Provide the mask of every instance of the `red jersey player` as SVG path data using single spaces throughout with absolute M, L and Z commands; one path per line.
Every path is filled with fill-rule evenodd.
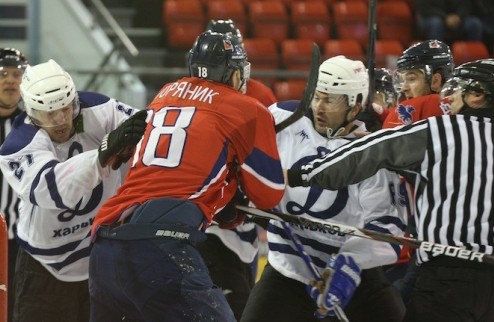
M 273 118 L 265 107 L 256 100 L 240 93 L 250 73 L 250 65 L 243 47 L 230 35 L 204 31 L 197 39 L 189 54 L 188 63 L 191 77 L 184 78 L 163 87 L 148 107 L 148 127 L 131 160 L 131 169 L 122 188 L 102 206 L 95 219 L 93 231 L 95 241 L 91 254 L 90 269 L 91 321 L 107 321 L 119 319 L 161 321 L 165 318 L 171 321 L 188 321 L 206 319 L 213 321 L 234 321 L 233 314 L 220 289 L 214 287 L 203 260 L 194 245 L 205 238 L 204 230 L 214 217 L 232 198 L 240 184 L 247 197 L 259 208 L 272 208 L 278 203 L 284 192 L 284 182 L 276 144 Z

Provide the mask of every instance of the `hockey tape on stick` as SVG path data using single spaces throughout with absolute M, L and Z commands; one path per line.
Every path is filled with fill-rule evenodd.
M 270 211 L 262 210 L 255 208 L 237 205 L 236 207 L 248 215 L 287 222 L 293 224 L 306 228 L 332 234 L 355 236 L 375 240 L 406 246 L 410 248 L 419 249 L 432 254 L 434 256 L 442 255 L 470 261 L 494 265 L 494 256 L 479 252 L 465 249 L 460 247 L 428 242 L 406 237 L 398 236 L 337 223 L 325 220 L 314 218 L 309 219 L 297 216 Z
M 275 130 L 277 133 L 295 122 L 304 116 L 307 112 L 310 107 L 317 85 L 318 73 L 320 62 L 320 52 L 319 47 L 314 42 L 312 48 L 311 64 L 309 76 L 308 80 L 306 85 L 301 99 L 298 106 L 294 112 L 286 119 L 282 121 L 275 126 Z
M 319 272 L 318 272 L 317 268 L 311 258 L 304 249 L 303 245 L 298 238 L 298 237 L 287 223 L 283 221 L 281 221 L 282 228 L 288 236 L 290 240 L 291 240 L 300 256 L 303 260 L 316 281 L 319 280 L 323 280 L 323 278 Z M 349 322 L 349 321 L 346 315 L 339 305 L 335 305 L 334 310 L 335 314 L 339 321 L 345 322 Z M 327 311 L 323 308 L 319 308 L 320 314 L 325 315 Z

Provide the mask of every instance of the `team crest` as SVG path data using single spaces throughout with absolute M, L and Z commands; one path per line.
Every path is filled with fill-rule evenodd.
M 413 121 L 412 113 L 416 110 L 415 109 L 414 107 L 409 105 L 407 106 L 405 106 L 401 104 L 399 104 L 397 108 L 398 117 L 402 122 L 404 124 L 411 124 Z
M 227 50 L 233 50 L 233 46 L 230 40 L 226 39 L 224 40 L 223 41 L 224 45 L 224 49 Z

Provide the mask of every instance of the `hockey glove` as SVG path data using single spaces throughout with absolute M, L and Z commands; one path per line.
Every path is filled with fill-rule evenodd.
M 239 188 L 237 188 L 236 194 L 228 204 L 219 212 L 214 216 L 213 220 L 218 224 L 220 228 L 225 229 L 232 229 L 236 227 L 245 221 L 247 215 L 234 207 L 238 204 L 243 205 L 247 205 L 249 201 L 247 198 Z
M 313 282 L 307 286 L 307 290 L 310 296 L 321 310 L 315 312 L 316 317 L 321 318 L 335 315 L 335 308 L 338 304 L 342 309 L 348 304 L 361 280 L 360 276 L 361 270 L 352 257 L 343 254 L 334 255 L 328 260 L 326 268 L 323 273 L 323 281 Z M 324 315 L 320 312 L 326 312 Z
M 141 139 L 143 134 L 144 134 L 147 123 L 145 121 L 147 114 L 147 110 L 141 110 L 126 120 L 116 129 L 105 135 L 98 149 L 99 153 L 98 158 L 102 167 L 110 166 L 115 170 L 119 168 L 121 164 L 127 162 L 132 155 L 132 152 L 135 146 Z

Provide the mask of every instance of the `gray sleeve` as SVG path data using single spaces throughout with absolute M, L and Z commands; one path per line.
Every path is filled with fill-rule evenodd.
M 306 186 L 316 183 L 325 189 L 336 190 L 348 185 L 357 183 L 374 175 L 379 169 L 419 171 L 420 167 L 425 155 L 428 139 L 428 123 L 423 121 L 418 124 L 392 129 L 382 130 L 343 146 L 324 157 L 313 161 L 297 170 L 292 169 L 287 171 L 288 182 L 289 186 Z

